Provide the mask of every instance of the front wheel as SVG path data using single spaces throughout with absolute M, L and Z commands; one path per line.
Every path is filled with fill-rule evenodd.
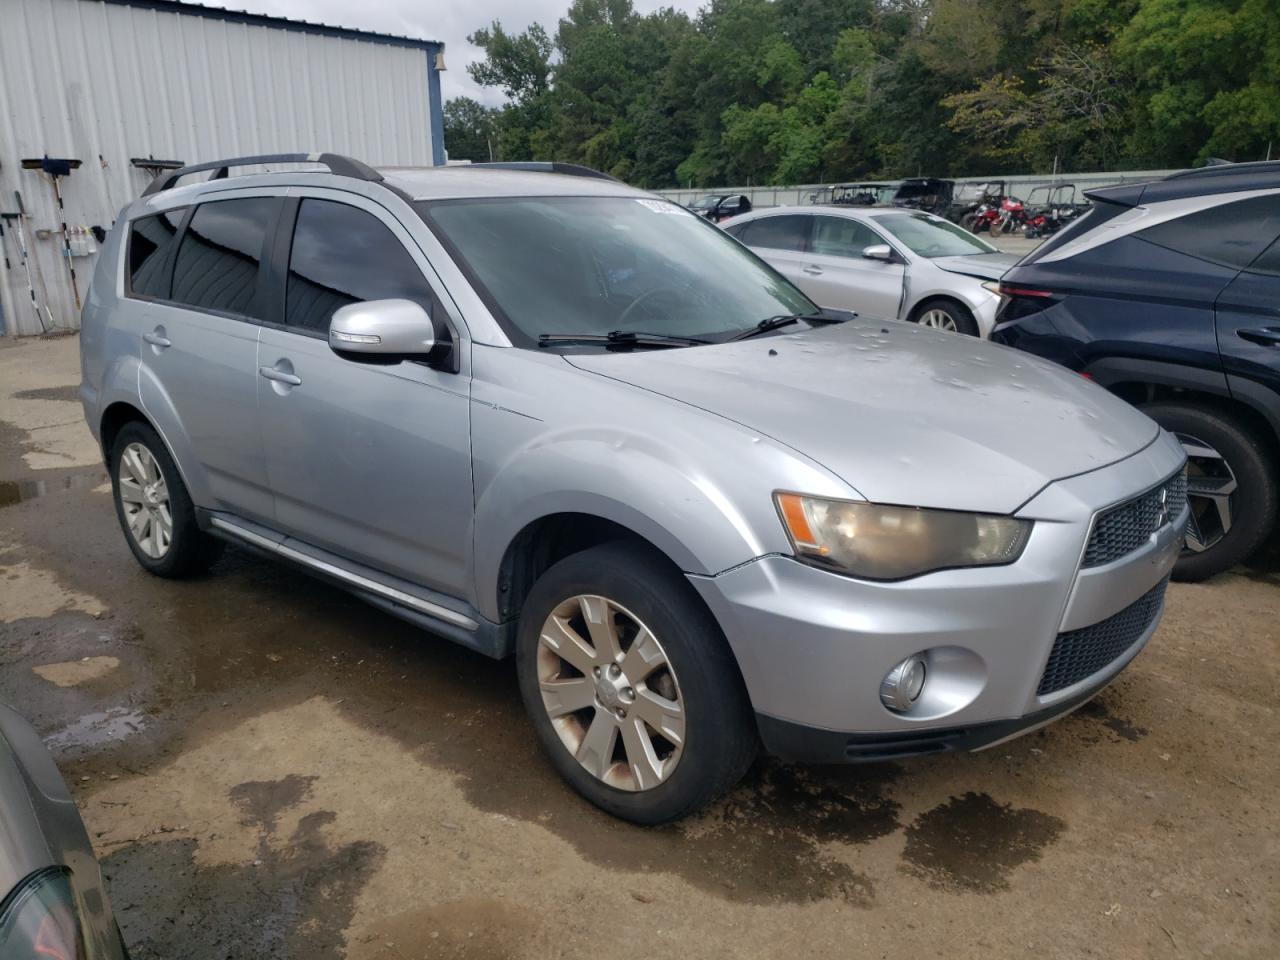
M 570 785 L 592 803 L 617 817 L 643 824 L 656 824 L 683 817 L 736 784 L 756 754 L 757 743 L 749 704 L 733 658 L 717 625 L 683 577 L 649 548 L 623 541 L 597 546 L 556 563 L 536 582 L 522 610 L 517 643 L 517 669 L 522 698 L 538 736 L 554 767 Z
M 1174 579 L 1196 582 L 1211 577 L 1248 558 L 1266 539 L 1276 521 L 1278 476 L 1272 455 L 1246 424 L 1220 410 L 1178 403 L 1162 402 L 1143 405 L 1141 410 L 1177 437 L 1188 456 L 1188 500 L 1191 512 L 1184 549 L 1174 569 Z
M 933 299 L 924 302 L 915 308 L 909 319 L 919 325 L 976 337 L 979 336 L 979 328 L 971 312 L 957 302 L 945 299 Z

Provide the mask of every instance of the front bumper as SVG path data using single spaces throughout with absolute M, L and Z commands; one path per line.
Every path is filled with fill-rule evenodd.
M 1080 562 L 1095 514 L 1146 490 L 1171 475 L 1184 460 L 1182 448 L 1163 431 L 1149 447 L 1117 464 L 1049 485 L 1016 514 L 1037 521 L 1022 557 L 1009 566 L 944 571 L 892 584 L 857 580 L 818 569 L 784 556 L 765 556 L 714 577 L 690 577 L 729 639 L 760 722 L 761 735 L 770 751 L 793 758 L 836 762 L 951 749 L 976 749 L 1066 713 L 1105 686 L 1143 647 L 1160 621 L 1158 608 L 1135 640 L 1099 669 L 1069 685 L 1042 695 L 1036 692 L 1058 635 L 1100 623 L 1130 607 L 1166 579 L 1180 551 L 1186 509 L 1136 550 L 1105 566 L 1080 569 Z M 929 679 L 920 701 L 906 714 L 891 713 L 879 700 L 879 681 L 901 659 L 928 650 Z

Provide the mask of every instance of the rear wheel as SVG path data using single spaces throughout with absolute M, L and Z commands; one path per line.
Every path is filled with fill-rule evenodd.
M 1246 424 L 1219 410 L 1176 403 L 1163 402 L 1144 405 L 1141 409 L 1178 438 L 1188 456 L 1188 499 L 1191 511 L 1185 546 L 1174 570 L 1176 580 L 1197 581 L 1213 576 L 1248 558 L 1265 541 L 1275 523 L 1277 512 L 1277 476 L 1274 460 L 1262 442 Z
M 199 530 L 191 499 L 172 459 L 157 433 L 148 425 L 135 421 L 125 425 L 114 439 L 109 464 L 117 515 L 129 546 L 138 562 L 148 571 L 161 577 L 178 578 L 204 572 L 222 552 L 222 543 Z
M 554 767 L 582 796 L 611 814 L 642 824 L 655 824 L 683 817 L 737 783 L 756 753 L 756 741 L 750 708 L 734 662 L 717 625 L 682 576 L 648 547 L 617 541 L 570 556 L 548 569 L 533 587 L 522 611 L 517 646 L 517 668 L 522 696 L 536 732 Z
M 960 333 L 975 337 L 979 335 L 978 325 L 971 312 L 955 301 L 939 298 L 935 298 L 922 303 L 913 310 L 909 320 L 920 325 L 950 332 Z

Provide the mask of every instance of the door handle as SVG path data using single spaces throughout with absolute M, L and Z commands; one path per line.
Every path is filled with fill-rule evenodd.
M 1237 330 L 1237 336 L 1248 341 L 1265 346 L 1280 346 L 1280 327 L 1244 329 Z
M 803 267 L 802 268 L 802 272 L 812 276 L 817 276 L 823 273 L 823 269 L 815 265 L 808 265 Z
M 269 380 L 293 386 L 299 386 L 302 382 L 301 378 L 291 373 L 286 372 L 270 366 L 262 366 L 259 371 L 260 375 Z
M 159 348 L 167 348 L 171 346 L 171 342 L 167 337 L 163 335 L 163 331 L 158 330 L 144 334 L 143 338 L 146 343 Z

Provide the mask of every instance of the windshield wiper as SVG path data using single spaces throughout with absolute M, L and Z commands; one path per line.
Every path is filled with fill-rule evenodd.
M 801 321 L 805 321 L 813 323 L 838 323 L 844 321 L 840 318 L 820 313 L 805 315 L 780 315 L 768 317 L 760 321 L 756 325 L 729 338 L 726 342 L 732 342 L 747 339 Z
M 654 348 L 686 346 L 711 343 L 702 338 L 652 333 L 616 330 L 603 334 L 541 334 L 538 339 L 539 348 L 560 344 L 581 343 L 620 347 L 647 347 Z

